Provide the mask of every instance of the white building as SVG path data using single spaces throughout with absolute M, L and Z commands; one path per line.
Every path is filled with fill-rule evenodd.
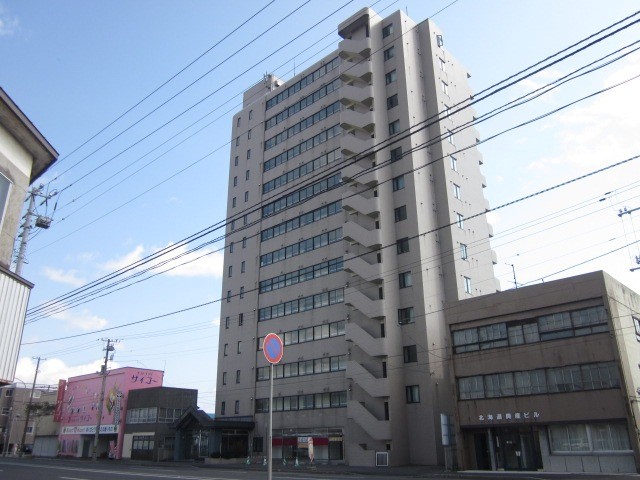
M 456 105 L 470 98 L 466 70 L 446 51 L 442 32 L 429 20 L 417 24 L 400 10 L 384 19 L 365 8 L 338 25 L 342 41 L 334 51 L 286 83 L 271 75 L 245 92 L 243 108 L 234 117 L 229 176 L 227 241 L 219 347 L 216 415 L 222 417 L 254 415 L 255 423 L 249 453 L 261 456 L 266 453 L 269 401 L 269 369 L 259 343 L 269 331 L 277 333 L 285 340 L 284 357 L 275 370 L 274 399 L 274 457 L 307 457 L 312 436 L 316 461 L 340 461 L 353 465 L 444 464 L 444 451 L 441 440 L 441 417 L 453 413 L 452 389 L 445 360 L 446 332 L 443 303 L 497 291 L 493 268 L 495 257 L 489 246 L 491 230 L 484 217 L 471 217 L 487 208 L 476 129 L 457 129 L 473 119 L 474 111 L 468 107 L 456 113 Z
M 30 185 L 42 175 L 57 158 L 58 154 L 26 116 L 0 87 L 0 386 L 13 382 L 30 290 L 34 285 L 9 270 L 21 215 L 23 203 Z

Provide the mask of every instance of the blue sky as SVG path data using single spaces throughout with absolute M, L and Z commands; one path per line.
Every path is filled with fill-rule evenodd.
M 231 115 L 241 104 L 241 93 L 270 71 L 285 79 L 337 47 L 337 24 L 368 3 L 325 0 L 226 3 L 202 1 L 70 1 L 0 0 L 0 84 L 61 154 L 59 162 L 42 179 L 50 190 L 62 191 L 38 212 L 54 216 L 51 229 L 37 233 L 30 243 L 24 276 L 36 284 L 30 301 L 33 307 L 174 243 L 224 218 Z M 92 332 L 210 302 L 220 297 L 222 261 L 220 241 L 204 247 L 202 259 L 102 298 L 26 325 L 17 377 L 28 382 L 34 376 L 33 356 L 44 356 L 39 381 L 53 383 L 59 378 L 97 370 L 102 355 L 100 338 L 119 338 L 115 364 L 164 369 L 166 385 L 200 389 L 200 407 L 214 410 L 219 305 L 214 304 L 177 315 L 103 333 Z M 634 162 L 490 214 L 498 260 L 495 271 L 504 289 L 513 288 L 511 263 L 515 266 L 518 283 L 532 283 L 602 269 L 640 292 L 640 271 L 629 273 L 634 255 L 640 255 L 637 242 L 639 214 L 617 217 L 618 209 L 640 207 L 638 164 Z M 565 1 L 433 1 L 378 2 L 372 7 L 383 15 L 405 8 L 416 22 L 450 6 L 433 18 L 445 33 L 445 47 L 469 69 L 472 88 L 477 92 L 634 12 L 633 2 Z M 638 80 L 634 81 L 481 145 L 489 204 L 494 207 L 640 153 Z M 481 139 L 640 73 L 640 61 L 637 53 L 478 126 Z M 636 26 L 477 105 L 480 115 L 639 38 Z M 93 139 L 83 144 L 228 34 L 232 34 L 176 78 Z M 295 9 L 295 13 L 237 54 L 231 55 Z M 45 343 L 31 343 L 83 333 L 87 336 Z M 154 112 L 149 113 L 203 75 L 201 79 Z M 262 12 L 240 29 L 240 24 L 264 7 Z M 312 28 L 330 12 L 340 9 L 335 15 Z M 299 34 L 304 34 L 291 45 L 282 46 Z M 197 242 L 213 240 L 220 231 Z

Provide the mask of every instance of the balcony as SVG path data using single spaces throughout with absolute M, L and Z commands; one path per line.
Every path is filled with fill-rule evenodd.
M 354 63 L 342 62 L 340 69 L 340 77 L 342 81 L 348 84 L 355 82 L 362 82 L 369 84 L 372 77 L 372 71 L 371 61 L 364 60 L 358 63 Z
M 346 222 L 343 226 L 343 238 L 350 243 L 357 243 L 366 247 L 373 248 L 380 247 L 382 244 L 380 236 L 380 231 L 375 229 L 371 230 L 367 230 L 367 229 L 354 222 Z
M 340 142 L 341 149 L 343 156 L 348 158 L 360 154 L 371 153 L 374 143 L 374 139 L 370 138 L 370 136 L 366 136 L 366 138 L 360 138 L 359 136 L 350 134 L 345 134 L 341 137 Z
M 377 171 L 373 170 L 369 167 L 363 167 L 358 164 L 360 163 L 351 163 L 341 170 L 343 182 L 347 183 L 352 181 L 367 186 L 374 186 L 378 184 L 377 175 Z M 370 161 L 368 165 L 371 165 Z
M 358 257 L 348 257 L 344 259 L 344 270 L 352 275 L 356 275 L 370 282 L 380 282 L 383 280 L 382 269 L 382 264 L 378 263 L 370 264 L 361 257 L 357 256 Z
M 343 210 L 350 214 L 359 213 L 373 217 L 377 217 L 380 211 L 379 198 L 372 196 L 368 198 L 363 196 L 363 195 L 351 193 L 343 196 L 342 205 Z
M 373 112 L 368 110 L 364 112 L 359 112 L 354 110 L 347 109 L 340 111 L 340 123 L 342 128 L 347 131 L 358 130 L 364 131 L 369 135 L 374 132 L 375 124 Z
M 373 415 L 359 402 L 353 400 L 348 402 L 347 407 L 347 417 L 352 419 L 375 440 L 387 440 L 391 439 L 391 433 L 390 422 L 388 421 L 379 420 Z
M 361 104 L 370 109 L 373 104 L 373 87 L 369 85 L 353 86 L 355 85 L 345 85 L 341 87 L 339 92 L 341 101 L 343 105 L 350 106 L 356 104 Z
M 377 319 L 384 318 L 383 300 L 373 300 L 355 288 L 350 287 L 345 289 L 345 298 L 344 303 L 358 310 L 367 317 L 373 319 Z
M 386 344 L 384 338 L 376 338 L 372 336 L 360 326 L 352 322 L 346 323 L 345 336 L 345 340 L 351 342 L 357 346 L 370 356 L 374 357 L 387 356 Z
M 346 377 L 352 379 L 356 383 L 369 395 L 374 398 L 387 397 L 389 396 L 389 392 L 388 383 L 386 378 L 377 378 L 359 363 L 355 361 L 347 361 Z
M 345 39 L 339 42 L 338 48 L 340 57 L 348 61 L 358 61 L 369 57 L 371 53 L 371 45 L 372 41 L 370 37 L 355 40 L 353 39 Z

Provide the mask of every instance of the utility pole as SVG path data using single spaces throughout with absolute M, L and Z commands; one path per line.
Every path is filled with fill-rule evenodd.
M 518 284 L 516 278 L 515 266 L 514 264 L 506 263 L 506 265 L 511 266 L 513 274 L 514 284 L 516 289 L 518 288 Z
M 46 202 L 59 193 L 56 190 L 49 194 L 42 194 L 45 185 L 41 184 L 36 188 L 32 188 L 29 192 L 29 204 L 24 219 L 23 229 L 21 235 L 21 239 L 16 261 L 15 274 L 20 275 L 25 262 L 27 245 L 29 240 L 30 233 L 32 226 L 32 218 L 35 213 L 35 197 L 38 196 L 44 199 L 41 204 Z M 47 229 L 51 223 L 51 218 L 42 216 L 37 216 L 35 226 L 40 228 Z
M 37 357 L 37 363 L 34 376 L 33 382 L 27 407 L 26 412 L 25 424 L 24 427 L 20 444 L 20 450 L 21 448 L 24 452 L 24 448 L 28 426 L 30 418 L 32 402 L 38 374 L 40 362 L 41 362 L 41 357 Z
M 109 358 L 109 353 L 116 349 L 112 343 L 114 343 L 118 340 L 104 339 L 100 339 L 106 342 L 104 363 L 102 367 L 102 381 L 100 397 L 98 408 L 96 428 L 94 438 L 94 443 L 92 453 L 92 461 L 97 461 L 97 454 L 99 435 L 101 424 L 105 393 L 107 374 L 108 373 L 107 369 Z
M 633 208 L 629 210 L 625 206 L 624 209 L 620 209 L 618 215 L 621 219 L 623 215 L 627 215 L 627 214 L 631 216 L 631 213 L 640 210 L 640 207 Z M 640 265 L 640 255 L 636 255 L 638 256 L 635 256 L 635 261 L 637 265 Z M 635 271 L 640 270 L 640 267 L 635 267 L 630 269 L 631 273 Z

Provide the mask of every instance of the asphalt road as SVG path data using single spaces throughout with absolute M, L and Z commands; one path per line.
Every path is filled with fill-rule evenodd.
M 267 480 L 267 470 L 256 465 L 249 469 L 241 467 L 232 468 L 210 467 L 199 464 L 141 464 L 103 461 L 96 463 L 84 460 L 40 459 L 0 458 L 0 480 L 146 480 L 156 479 L 163 480 Z M 634 474 L 602 475 L 578 474 L 553 474 L 537 472 L 462 472 L 456 473 L 431 470 L 427 467 L 402 467 L 386 469 L 360 469 L 345 467 L 319 467 L 279 470 L 273 471 L 273 480 L 354 480 L 367 479 L 406 480 L 411 478 L 466 479 L 502 479 L 545 480 L 550 479 L 565 480 L 610 479 L 623 480 L 630 479 L 639 480 L 640 475 Z

